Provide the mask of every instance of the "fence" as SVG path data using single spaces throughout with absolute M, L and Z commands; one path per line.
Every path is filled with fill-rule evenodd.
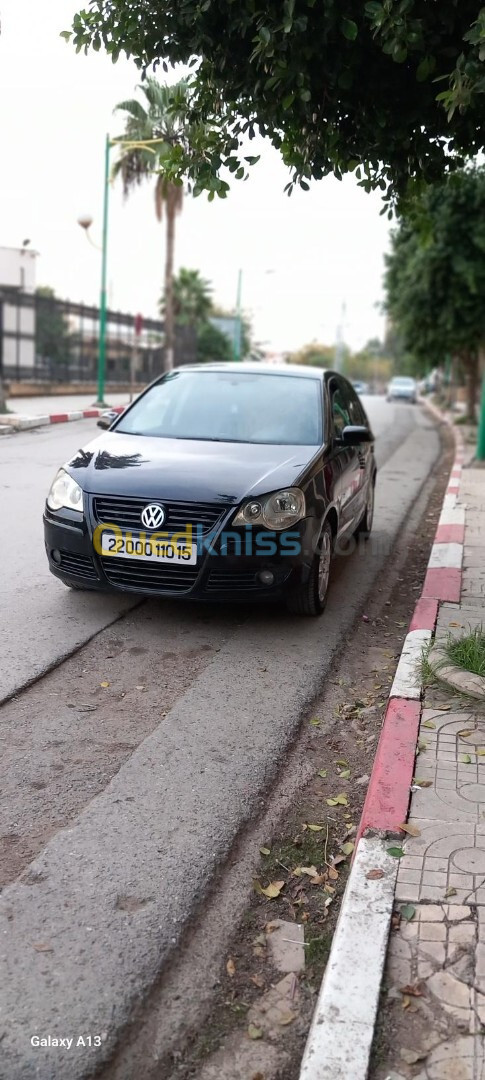
M 97 307 L 61 300 L 49 295 L 25 293 L 19 290 L 1 289 L 0 294 L 0 375 L 4 380 L 70 383 L 93 382 L 96 378 L 99 341 L 99 311 Z M 130 378 L 130 363 L 136 349 L 135 379 L 138 384 L 145 384 L 163 371 L 164 341 L 164 326 L 161 320 L 144 318 L 142 331 L 135 340 L 135 315 L 108 310 L 106 337 L 106 380 L 110 383 L 127 383 Z M 178 327 L 176 334 L 175 358 L 177 365 L 194 362 L 196 358 L 196 334 L 191 327 Z

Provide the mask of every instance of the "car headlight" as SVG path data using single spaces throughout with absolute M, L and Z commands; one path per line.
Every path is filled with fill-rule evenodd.
M 251 499 L 244 502 L 233 521 L 233 525 L 260 525 L 269 529 L 279 531 L 295 524 L 305 516 L 306 511 L 305 496 L 299 488 L 288 488 L 260 498 Z
M 61 468 L 58 472 L 51 486 L 47 499 L 47 504 L 51 510 L 58 510 L 62 508 L 83 512 L 83 492 L 81 488 L 65 470 Z

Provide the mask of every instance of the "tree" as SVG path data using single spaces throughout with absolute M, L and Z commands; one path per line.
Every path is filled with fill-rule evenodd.
M 235 321 L 238 317 L 234 311 L 229 311 L 218 305 L 213 305 L 211 315 L 211 319 L 216 328 L 222 332 L 229 340 L 231 344 L 231 357 L 234 357 L 234 347 Z M 252 326 L 248 317 L 244 314 L 240 316 L 241 322 L 241 342 L 240 355 L 242 360 L 252 352 Z M 227 331 L 225 328 L 225 323 L 227 326 Z
M 305 365 L 324 368 L 333 368 L 335 365 L 335 347 L 313 342 L 302 347 L 296 352 L 289 355 L 288 359 L 290 363 Z
M 35 324 L 35 352 L 49 367 L 51 376 L 62 379 L 66 376 L 69 365 L 72 336 L 66 319 L 63 314 L 53 288 L 46 286 L 41 286 L 36 289 Z
M 212 289 L 210 283 L 201 277 L 200 272 L 196 270 L 181 268 L 178 274 L 173 279 L 173 299 L 175 320 L 181 325 L 190 325 L 196 327 L 205 323 L 212 311 Z M 165 300 L 163 296 L 160 307 L 162 316 L 165 312 Z
M 216 3 L 212 0 L 151 0 L 149 14 L 146 0 L 90 0 L 89 8 L 75 15 L 71 35 L 78 50 L 104 47 L 115 62 L 122 51 L 142 69 L 160 62 L 195 64 L 192 105 L 194 117 L 219 117 L 217 136 L 178 156 L 175 146 L 168 153 L 173 170 L 193 178 L 198 189 L 226 195 L 228 185 L 218 174 L 223 163 L 240 179 L 255 159 L 246 157 L 239 138 L 259 131 L 278 147 L 295 180 L 305 188 L 309 179 L 355 171 L 364 189 L 383 188 L 390 200 L 405 193 L 410 179 L 435 180 L 483 147 L 485 129 L 484 92 L 485 9 L 475 0 L 370 0 L 346 0 L 345 5 L 327 0 L 240 0 L 236 3 Z
M 393 234 L 391 253 L 387 260 L 386 282 L 388 310 L 407 348 L 428 368 L 433 364 L 441 365 L 447 354 L 455 358 L 464 374 L 467 385 L 467 419 L 475 419 L 480 354 L 485 339 L 485 169 L 472 168 L 450 176 L 424 193 Z
M 228 336 L 221 331 L 210 322 L 208 321 L 202 324 L 198 330 L 197 337 L 197 361 L 204 362 L 218 361 L 227 362 L 233 360 L 233 349 L 232 344 Z
M 175 317 L 173 295 L 173 276 L 176 216 L 182 210 L 184 167 L 174 170 L 171 164 L 172 159 L 182 162 L 189 154 L 191 145 L 197 146 L 203 131 L 205 139 L 209 139 L 209 129 L 189 119 L 192 93 L 185 79 L 171 87 L 161 84 L 154 78 L 147 78 L 139 88 L 143 94 L 144 102 L 135 98 L 120 103 L 116 108 L 126 114 L 125 130 L 120 139 L 120 155 L 114 169 L 114 175 L 121 175 L 125 196 L 146 180 L 154 179 L 155 209 L 157 221 L 161 221 L 165 211 L 166 225 L 166 249 L 164 291 L 165 337 L 165 367 L 168 371 L 174 366 L 175 344 Z

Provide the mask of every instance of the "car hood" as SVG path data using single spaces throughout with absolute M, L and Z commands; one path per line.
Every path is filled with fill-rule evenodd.
M 127 435 L 114 432 L 106 432 L 74 455 L 65 467 L 87 493 L 108 494 L 188 501 L 220 501 L 237 503 L 247 496 L 254 496 L 295 485 L 305 468 L 319 450 L 318 446 L 286 446 L 169 439 Z

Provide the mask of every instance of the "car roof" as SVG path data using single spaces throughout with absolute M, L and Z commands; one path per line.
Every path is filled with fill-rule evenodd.
M 288 375 L 298 377 L 313 378 L 320 381 L 332 374 L 337 374 L 329 369 L 289 363 L 278 365 L 255 361 L 231 362 L 217 362 L 199 363 L 184 365 L 173 369 L 180 372 L 195 371 L 238 371 L 243 373 L 276 375 Z

